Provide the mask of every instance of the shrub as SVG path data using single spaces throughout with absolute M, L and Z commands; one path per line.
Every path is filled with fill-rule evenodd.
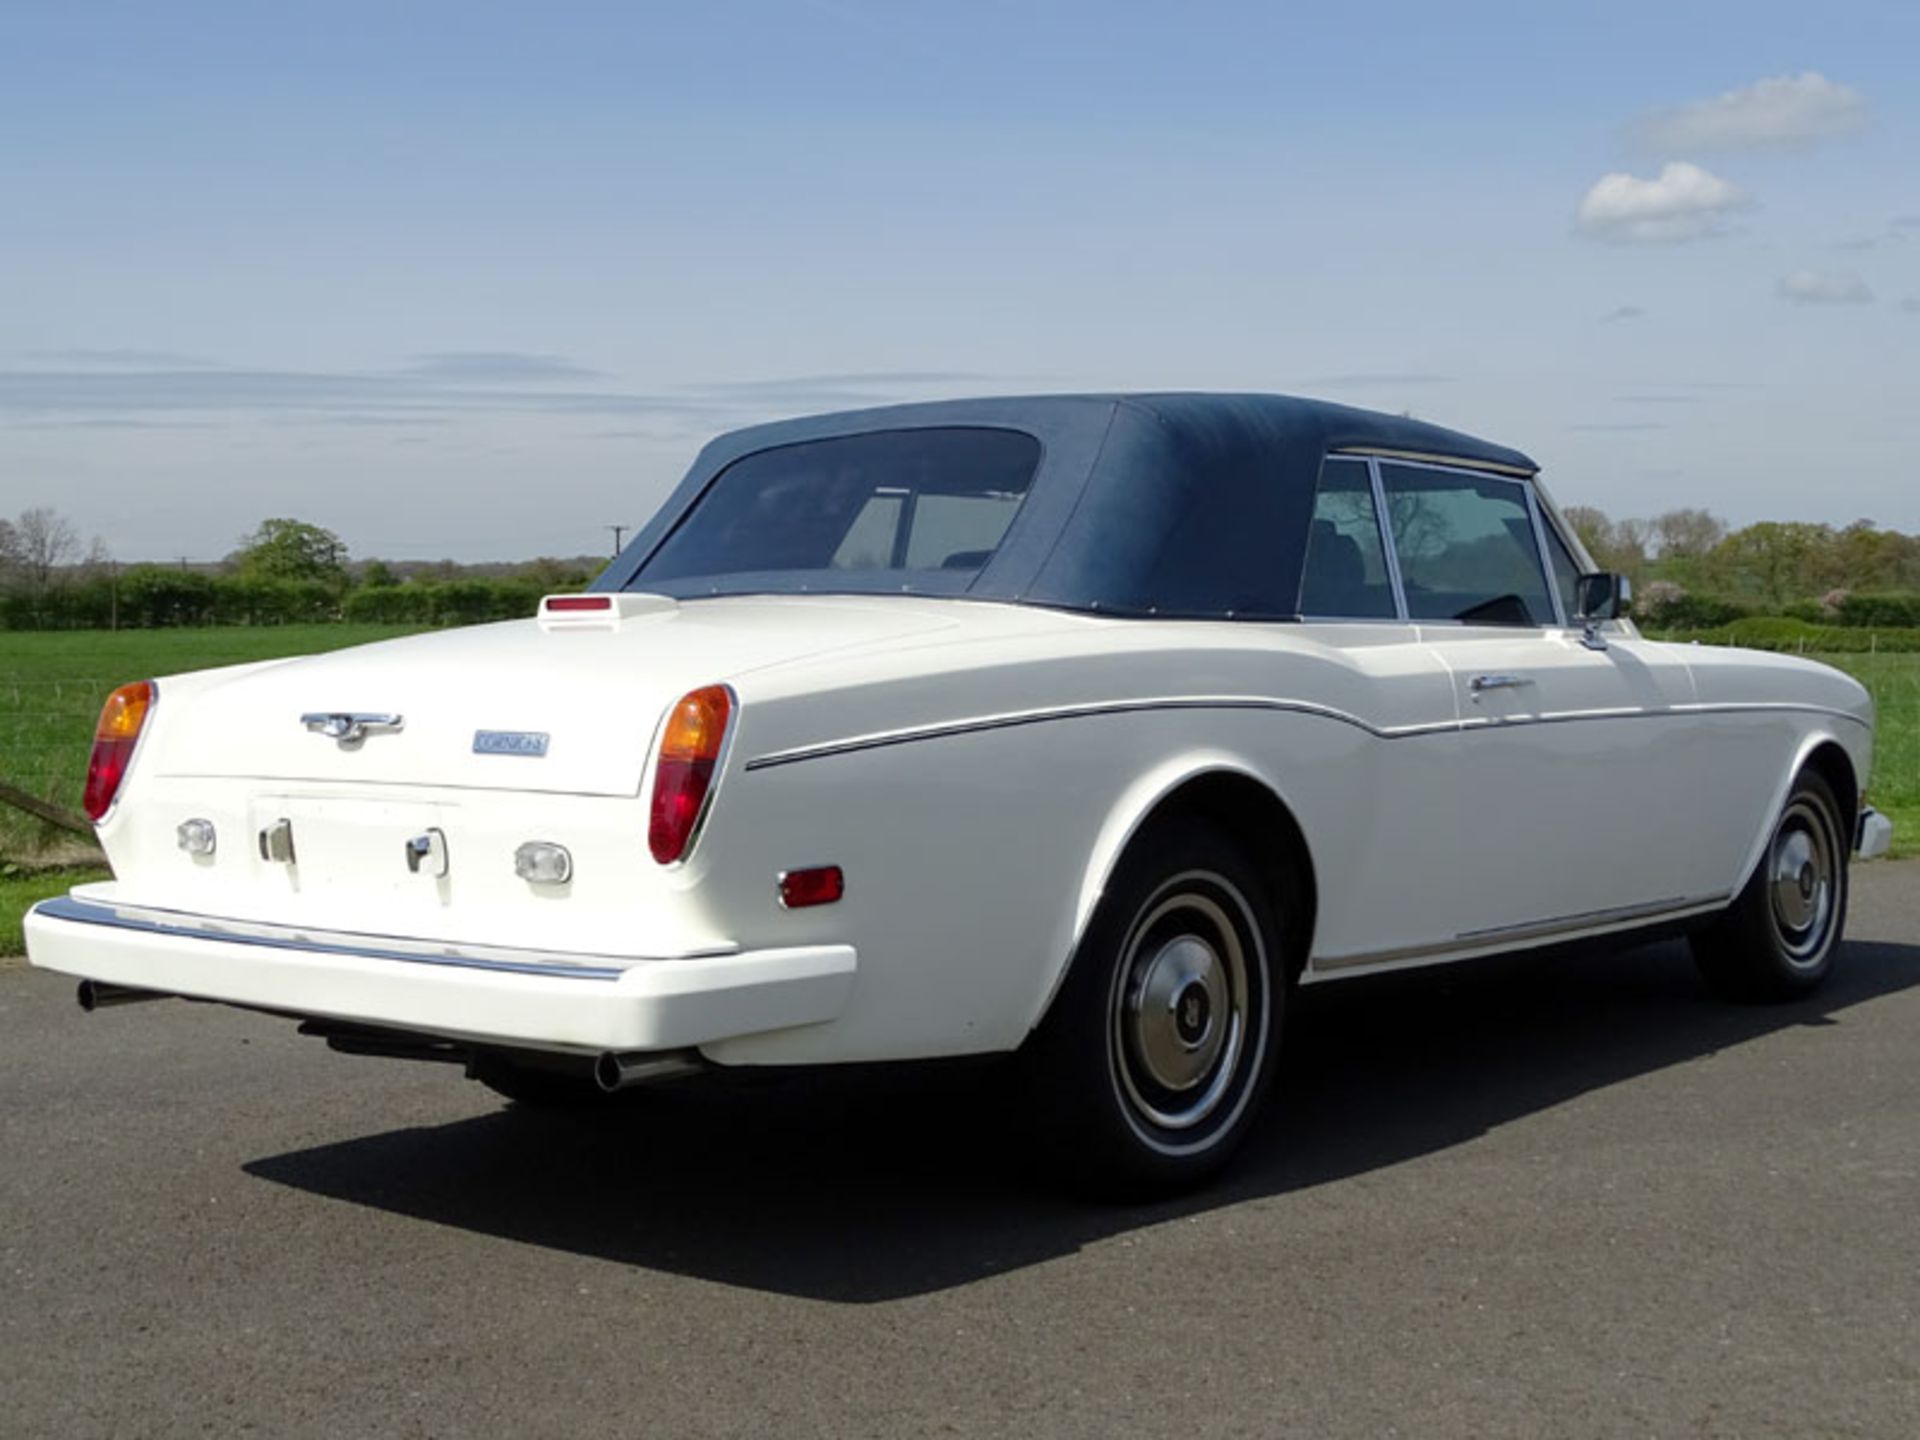
M 218 606 L 219 586 L 214 575 L 155 565 L 137 565 L 129 568 L 119 579 L 119 615 L 122 626 L 140 627 L 189 626 L 210 623 Z
M 1824 626 L 1782 616 L 1749 617 L 1717 628 L 1670 634 L 1665 638 L 1776 651 L 1815 653 L 1920 653 L 1920 628 L 1871 629 L 1849 626 Z
M 398 585 L 369 585 L 353 591 L 346 596 L 343 608 L 345 618 L 350 622 L 392 624 L 427 624 L 433 621 L 433 591 L 436 587 L 410 583 Z
M 1655 624 L 1675 629 L 1702 630 L 1727 625 L 1751 616 L 1751 609 L 1734 601 L 1712 595 L 1683 591 L 1677 598 L 1663 608 L 1657 615 L 1649 614 L 1648 618 Z
M 1687 599 L 1688 592 L 1682 585 L 1670 580 L 1661 579 L 1649 582 L 1638 590 L 1634 598 L 1633 613 L 1653 623 L 1663 625 L 1671 623 L 1670 614 L 1674 607 Z
M 1846 594 L 1837 607 L 1838 620 L 1841 625 L 1883 628 L 1900 627 L 1920 627 L 1920 594 L 1895 592 L 1876 594 Z

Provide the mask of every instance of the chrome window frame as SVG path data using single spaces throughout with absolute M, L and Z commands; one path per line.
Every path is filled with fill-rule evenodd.
M 1575 567 L 1576 576 L 1592 572 L 1592 563 L 1567 530 L 1548 500 L 1536 487 L 1530 487 L 1534 496 L 1536 523 L 1540 532 L 1543 552 L 1546 556 L 1550 585 L 1554 576 L 1549 549 L 1549 539 L 1558 541 Z M 1562 628 L 1579 629 L 1580 621 L 1566 609 L 1565 600 L 1554 585 L 1554 598 L 1562 620 Z
M 1532 484 L 1527 484 L 1525 491 L 1539 558 L 1550 601 L 1553 607 L 1557 628 L 1566 629 L 1570 625 L 1565 606 L 1556 581 L 1541 509 L 1535 488 Z
M 1397 541 L 1392 532 L 1384 487 L 1381 459 L 1377 454 L 1364 457 L 1369 470 L 1376 511 L 1376 518 L 1382 534 L 1388 572 L 1395 599 L 1397 615 L 1402 623 L 1412 623 L 1397 551 Z
M 1331 451 L 1326 458 L 1365 458 L 1371 468 L 1378 521 L 1386 538 L 1389 572 L 1394 582 L 1398 611 L 1403 622 L 1418 625 L 1467 627 L 1486 625 L 1506 631 L 1569 629 L 1547 555 L 1543 531 L 1544 513 L 1536 488 L 1536 472 L 1520 473 L 1518 469 L 1404 456 L 1389 452 Z M 1530 625 L 1512 625 L 1447 618 L 1412 617 L 1407 604 L 1398 555 L 1398 543 L 1388 519 L 1382 463 L 1391 463 L 1402 468 L 1434 471 L 1515 486 L 1522 492 L 1535 542 L 1535 558 L 1553 613 L 1551 621 Z

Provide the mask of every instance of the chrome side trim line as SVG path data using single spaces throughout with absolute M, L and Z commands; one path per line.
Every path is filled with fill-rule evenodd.
M 1870 728 L 1870 722 L 1852 712 L 1804 702 L 1682 702 L 1672 707 L 1675 712 L 1689 715 L 1723 713 L 1768 712 L 1791 712 L 1817 714 L 1848 720 L 1865 728 Z
M 1061 706 L 921 725 L 793 747 L 749 759 L 742 768 L 752 771 L 909 743 L 1095 716 L 1190 710 L 1251 710 L 1308 715 L 1351 726 L 1383 741 L 1450 733 L 1469 734 L 1537 725 L 1608 720 L 1634 720 L 1718 713 L 1793 711 L 1818 714 L 1866 723 L 1852 713 L 1815 705 L 1792 703 L 1684 703 L 1653 710 L 1611 708 L 1455 719 L 1391 727 L 1376 726 L 1348 712 L 1310 702 L 1245 696 L 1185 696 Z
M 1709 897 L 1673 898 L 1461 933 L 1450 942 L 1436 946 L 1425 945 L 1331 957 L 1314 957 L 1308 968 L 1309 976 L 1442 962 L 1462 958 L 1474 952 L 1493 952 L 1636 924 L 1684 918 L 1724 907 L 1732 898 L 1731 892 Z
M 1202 696 L 1091 703 L 985 716 L 879 732 L 774 752 L 748 760 L 743 768 L 752 771 L 821 758 L 915 742 L 1094 716 L 1182 710 L 1257 710 L 1312 715 L 1352 726 L 1380 738 L 1427 731 L 1451 731 L 1457 727 L 1454 720 L 1390 731 L 1376 727 L 1349 713 L 1316 704 L 1259 697 Z
M 406 942 L 379 937 L 284 929 L 265 925 L 108 904 L 65 896 L 42 901 L 34 910 L 45 918 L 171 937 L 290 951 L 605 982 L 619 979 L 629 966 L 485 947 L 431 946 L 426 942 Z
M 1632 921 L 1692 909 L 1727 903 L 1731 896 L 1723 894 L 1718 896 L 1686 898 L 1668 897 L 1656 901 L 1578 913 L 1546 920 L 1492 927 L 1459 933 L 1454 939 L 1461 944 L 1475 944 L 1535 938 L 1569 930 Z

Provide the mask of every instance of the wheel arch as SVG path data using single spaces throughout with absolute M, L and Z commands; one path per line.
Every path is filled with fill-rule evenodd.
M 1196 816 L 1221 827 L 1273 881 L 1276 903 L 1283 874 L 1295 875 L 1301 892 L 1294 898 L 1299 914 L 1289 916 L 1288 981 L 1297 978 L 1310 952 L 1317 907 L 1317 881 L 1311 848 L 1291 806 L 1268 780 L 1240 758 L 1220 753 L 1175 758 L 1139 777 L 1110 807 L 1089 853 L 1067 925 L 1052 951 L 1052 970 L 1032 1022 L 1036 1027 L 1051 1007 L 1115 869 L 1135 843 L 1154 825 L 1176 815 Z
M 1765 854 L 1776 823 L 1796 778 L 1808 768 L 1819 774 L 1833 790 L 1840 805 L 1844 829 L 1842 840 L 1847 856 L 1851 855 L 1858 819 L 1861 791 L 1853 757 L 1837 735 L 1823 728 L 1802 738 L 1791 764 L 1780 779 L 1730 894 L 1738 896 L 1746 887 Z

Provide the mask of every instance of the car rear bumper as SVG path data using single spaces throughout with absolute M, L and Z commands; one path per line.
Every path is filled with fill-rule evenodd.
M 1890 847 L 1892 835 L 1892 825 L 1889 819 L 1871 806 L 1866 806 L 1859 816 L 1855 850 L 1859 859 L 1873 859 L 1885 854 Z
M 353 1022 L 504 1046 L 585 1054 L 691 1048 L 722 1039 L 832 1020 L 846 1008 L 857 966 L 851 946 L 813 946 L 679 957 L 585 956 L 433 944 L 374 936 L 289 929 L 114 903 L 83 891 L 37 905 L 25 918 L 26 947 L 33 965 L 105 984 L 308 1017 Z

